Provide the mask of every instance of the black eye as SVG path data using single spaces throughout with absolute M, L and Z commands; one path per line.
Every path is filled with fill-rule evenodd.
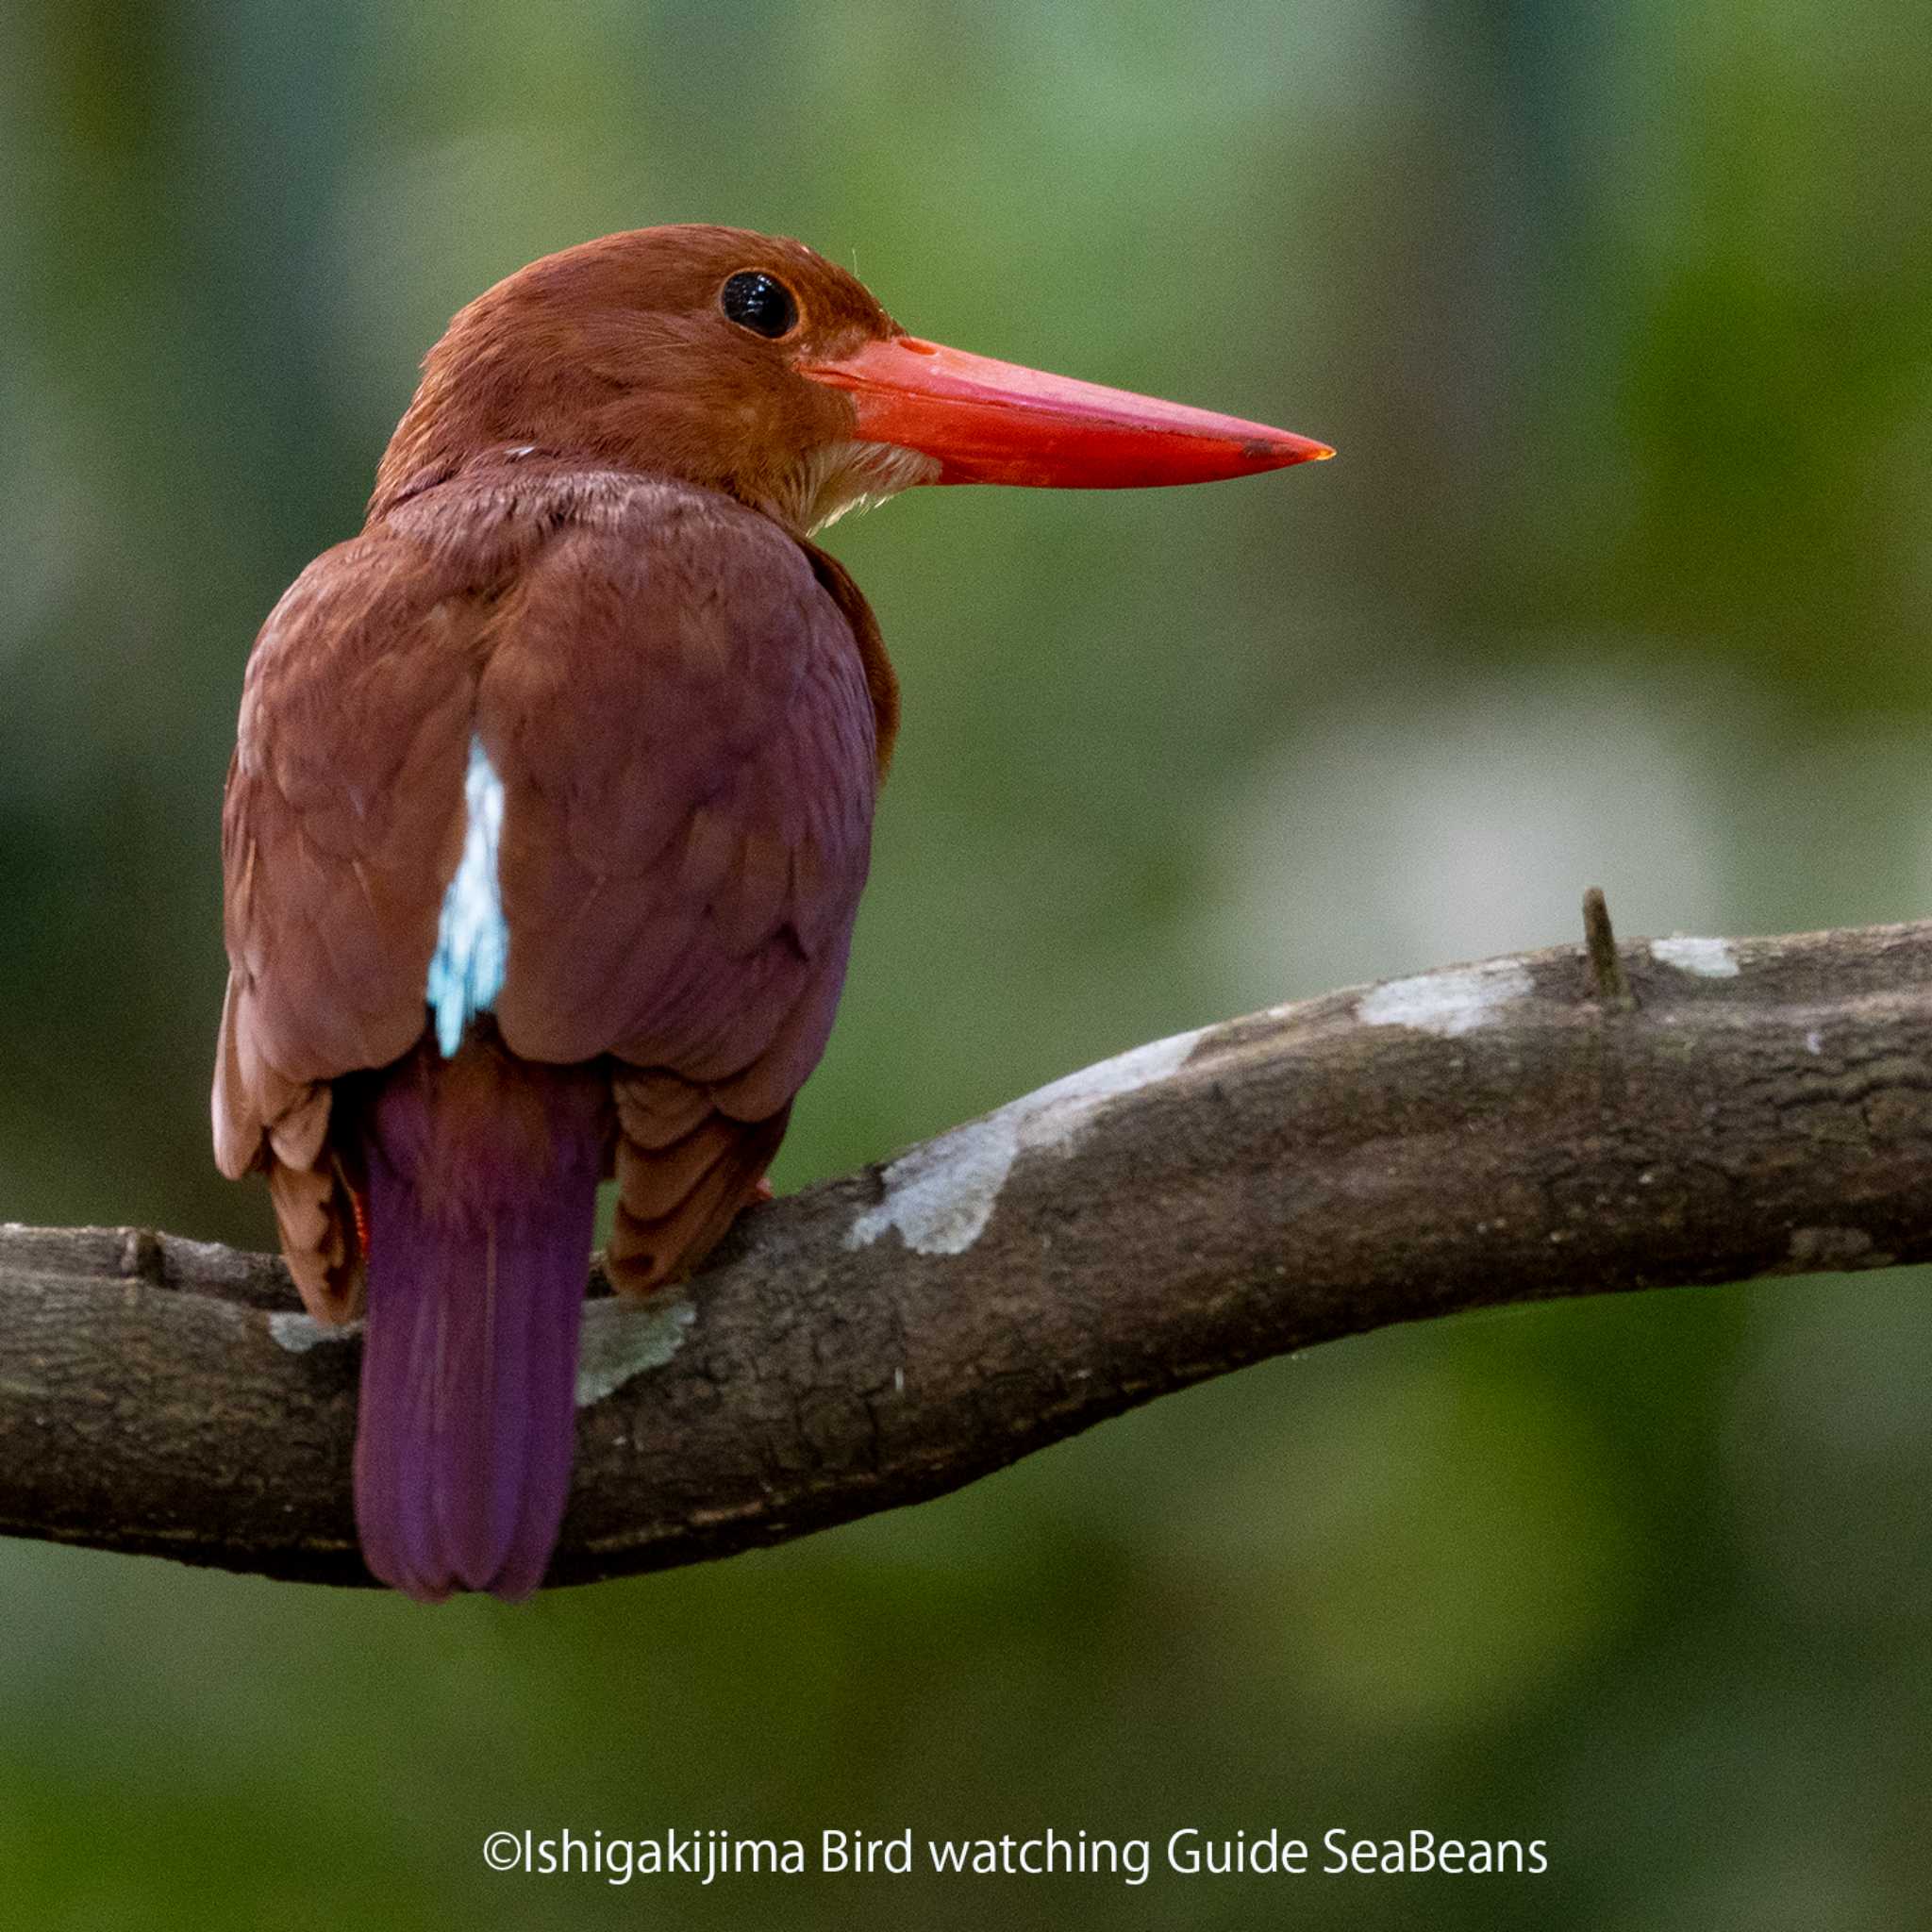
M 744 271 L 734 274 L 724 284 L 719 301 L 727 319 L 770 340 L 784 336 L 799 319 L 796 300 L 784 285 L 761 271 Z

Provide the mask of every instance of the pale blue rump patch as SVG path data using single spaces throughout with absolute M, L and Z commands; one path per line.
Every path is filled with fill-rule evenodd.
M 508 939 L 498 877 L 498 855 L 504 812 L 504 789 L 479 737 L 473 737 L 464 786 L 466 826 L 463 853 L 441 906 L 436 951 L 428 970 L 425 997 L 433 1012 L 439 1048 L 445 1058 L 455 1056 L 470 1019 L 491 1008 L 504 983 Z

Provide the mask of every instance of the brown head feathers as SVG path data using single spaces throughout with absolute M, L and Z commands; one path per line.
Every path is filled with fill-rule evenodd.
M 834 359 L 905 333 L 860 282 L 798 242 L 724 226 L 686 224 L 613 234 L 541 258 L 501 281 L 461 309 L 425 359 L 421 384 L 382 460 L 370 515 L 475 463 L 528 452 L 677 478 L 739 498 L 802 535 L 859 500 L 923 480 L 932 466 L 916 453 L 857 444 L 851 399 L 797 373 L 798 363 Z

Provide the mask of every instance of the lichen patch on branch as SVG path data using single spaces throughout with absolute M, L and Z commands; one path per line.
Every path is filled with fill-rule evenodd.
M 1101 1105 L 1173 1075 L 1186 1061 L 1207 1029 L 1198 1029 L 1149 1043 L 1071 1074 L 977 1121 L 957 1128 L 894 1161 L 884 1171 L 885 1199 L 857 1217 L 844 1241 L 848 1251 L 870 1245 L 893 1227 L 908 1248 L 924 1255 L 958 1255 L 970 1249 L 986 1227 L 1013 1166 L 1023 1152 L 1038 1150 L 1070 1151 Z
M 1654 959 L 1698 977 L 1718 978 L 1738 976 L 1742 970 L 1729 941 L 1723 938 L 1679 936 L 1651 940 L 1650 948 Z
M 1357 1004 L 1357 1017 L 1363 1025 L 1398 1025 L 1441 1037 L 1460 1037 L 1487 1024 L 1511 1002 L 1529 995 L 1533 985 L 1527 970 L 1515 960 L 1501 959 L 1469 966 L 1452 967 L 1379 985 L 1361 994 Z
M 586 1305 L 581 1333 L 575 1399 L 579 1409 L 600 1401 L 647 1371 L 664 1366 L 679 1352 L 696 1317 L 696 1307 L 687 1297 L 667 1301 L 653 1301 L 640 1306 L 620 1298 L 599 1298 Z
M 268 1333 L 278 1345 L 291 1353 L 302 1354 L 316 1346 L 359 1337 L 362 1331 L 361 1321 L 339 1324 L 320 1324 L 305 1312 L 294 1309 L 272 1312 L 267 1318 Z

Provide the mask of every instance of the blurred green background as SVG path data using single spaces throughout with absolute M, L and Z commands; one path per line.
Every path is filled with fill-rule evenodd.
M 531 257 L 615 227 L 704 218 L 797 234 L 862 275 L 908 327 L 960 345 L 1285 424 L 1341 448 L 1334 465 L 1179 493 L 918 492 L 832 538 L 874 600 L 906 682 L 906 722 L 840 1030 L 795 1118 L 781 1187 L 867 1160 L 1141 1039 L 1334 986 L 1576 936 L 1580 888 L 1601 882 L 1623 932 L 1782 930 L 1932 912 L 1932 171 L 1928 45 L 1918 0 L 1449 5 L 1087 0 L 708 5 L 642 0 L 13 5 L 0 20 L 0 1216 L 42 1224 L 134 1221 L 266 1246 L 266 1199 L 212 1174 L 205 1095 L 223 973 L 216 825 L 244 654 L 265 610 L 310 556 L 351 531 L 418 359 L 454 308 Z M 36 1927 L 844 1924 L 1891 1929 L 1932 1890 L 1932 1312 L 1922 1278 L 1894 1274 L 1547 1307 L 1376 1336 L 1174 1397 L 949 1500 L 715 1567 L 502 1606 L 415 1607 L 24 1543 L 0 1545 L 0 1890 Z M 1551 1871 L 1529 1879 L 639 1881 L 491 1876 L 478 1856 L 487 1830 L 1032 1833 L 1155 1836 L 1181 1827 L 1547 1839 Z

